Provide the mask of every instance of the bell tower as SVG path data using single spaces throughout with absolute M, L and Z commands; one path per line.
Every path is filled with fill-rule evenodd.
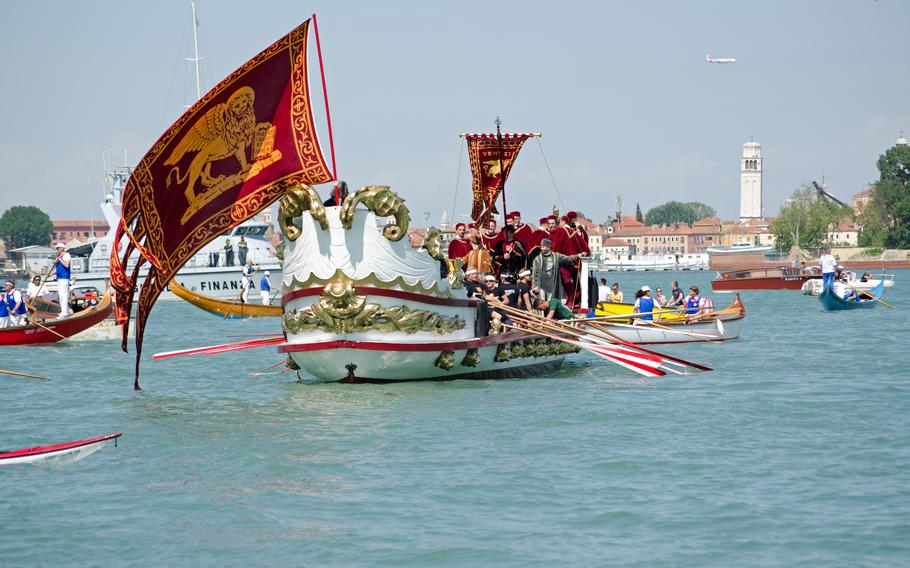
M 741 161 L 741 192 L 740 221 L 746 221 L 752 219 L 762 219 L 762 180 L 763 168 L 760 144 L 751 140 L 743 145 Z

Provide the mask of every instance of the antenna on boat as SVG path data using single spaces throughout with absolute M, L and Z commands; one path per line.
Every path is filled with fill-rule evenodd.
M 194 56 L 193 58 L 187 58 L 187 61 L 191 61 L 194 62 L 195 68 L 196 90 L 196 100 L 198 101 L 201 97 L 200 68 L 199 63 L 201 59 L 199 56 L 198 47 L 198 36 L 197 38 L 198 21 L 196 15 L 196 6 L 195 2 L 191 2 L 192 16 L 193 20 L 192 22 L 193 34 Z

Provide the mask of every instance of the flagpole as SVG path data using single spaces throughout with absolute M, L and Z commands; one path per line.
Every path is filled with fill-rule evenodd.
M 336 163 L 334 146 L 332 125 L 330 115 L 323 61 L 316 14 L 315 11 L 312 16 L 318 56 L 324 99 L 328 130 L 331 156 L 332 160 L 332 172 L 335 183 L 335 196 L 336 204 L 340 205 L 340 201 Z
M 500 186 L 503 202 L 503 219 L 504 227 L 508 222 L 508 209 L 506 205 L 505 184 L 505 174 L 503 166 L 502 156 L 503 154 L 501 133 L 500 129 L 501 121 L 498 115 L 495 122 L 497 130 L 497 137 L 499 153 Z

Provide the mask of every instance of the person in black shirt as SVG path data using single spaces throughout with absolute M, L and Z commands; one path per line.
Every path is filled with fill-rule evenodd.
M 518 241 L 514 239 L 514 232 L 512 226 L 506 225 L 503 230 L 504 237 L 497 243 L 492 253 L 494 267 L 499 274 L 508 273 L 515 274 L 526 267 L 527 261 L 527 255 L 522 244 Z
M 678 285 L 678 281 L 673 281 L 672 284 L 671 294 L 669 299 L 666 305 L 667 308 L 677 308 L 681 306 L 685 303 L 685 299 L 683 294 Z
M 322 203 L 325 207 L 338 206 L 342 204 L 342 203 L 348 195 L 348 187 L 345 181 L 340 181 L 338 187 L 338 200 L 336 200 L 336 193 L 334 187 L 331 191 L 330 197 Z
M 502 283 L 494 290 L 494 295 L 504 303 L 513 308 L 518 308 L 521 296 L 521 288 L 516 284 L 514 275 L 509 273 L 503 273 L 501 276 Z
M 468 298 L 476 298 L 478 299 L 482 298 L 483 288 L 479 281 L 478 274 L 476 269 L 469 269 L 465 274 L 464 287 Z
M 529 311 L 533 311 L 533 306 L 530 292 L 532 287 L 531 280 L 532 274 L 530 270 L 526 269 L 519 272 L 519 279 L 516 285 L 520 288 L 519 297 L 519 304 L 518 308 Z

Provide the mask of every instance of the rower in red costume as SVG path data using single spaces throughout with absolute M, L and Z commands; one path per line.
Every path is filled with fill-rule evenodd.
M 483 245 L 487 250 L 491 251 L 495 250 L 497 244 L 503 239 L 503 235 L 501 231 L 497 230 L 497 224 L 495 219 L 491 218 L 488 221 L 486 230 L 482 231 L 481 236 L 481 241 Z
M 521 243 L 525 251 L 527 251 L 531 249 L 533 245 L 533 231 L 532 227 L 521 222 L 521 213 L 518 211 L 514 211 L 509 214 L 509 221 L 513 228 L 513 236 L 515 240 Z
M 455 226 L 455 236 L 449 245 L 448 250 L 448 258 L 453 259 L 462 258 L 471 251 L 471 247 L 469 243 L 465 238 L 466 225 L 463 223 L 457 223 Z

